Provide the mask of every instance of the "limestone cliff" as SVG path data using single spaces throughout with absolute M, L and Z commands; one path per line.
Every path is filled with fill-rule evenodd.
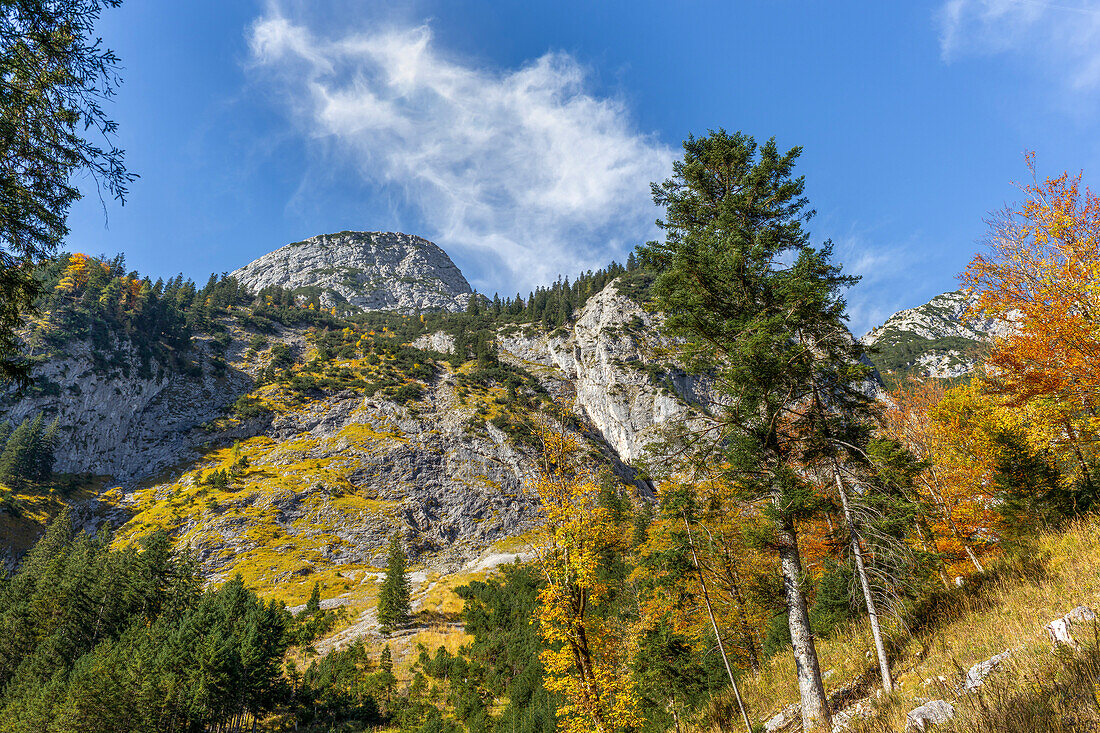
M 191 368 L 185 371 L 154 358 L 147 374 L 123 367 L 105 369 L 96 361 L 92 346 L 85 340 L 70 341 L 60 352 L 34 369 L 35 383 L 52 387 L 27 396 L 12 389 L 0 397 L 7 421 L 15 424 L 42 411 L 52 417 L 58 417 L 61 437 L 57 447 L 55 471 L 98 474 L 123 483 L 135 482 L 195 456 L 194 449 L 211 438 L 201 426 L 225 413 L 229 405 L 252 384 L 249 375 L 235 369 L 214 372 L 206 338 L 196 338 L 191 356 Z M 117 361 L 123 364 L 132 361 L 133 347 L 129 341 L 116 339 L 113 347 Z M 232 350 L 238 355 L 245 348 L 239 342 Z
M 584 414 L 623 462 L 632 462 L 643 456 L 649 443 L 656 439 L 660 426 L 672 420 L 689 419 L 695 410 L 691 405 L 706 401 L 706 390 L 699 378 L 686 375 L 668 359 L 667 343 L 658 335 L 658 318 L 621 293 L 614 282 L 589 299 L 572 327 L 547 333 L 541 329 L 502 328 L 499 341 L 503 352 L 523 365 L 536 365 L 536 373 L 549 382 L 556 380 L 567 385 L 578 410 Z
M 526 386 L 511 402 L 500 384 L 471 381 L 475 361 L 456 369 L 442 362 L 427 372 L 413 370 L 401 390 L 372 390 L 368 386 L 395 368 L 354 339 L 377 338 L 397 348 L 390 337 L 352 335 L 341 355 L 322 358 L 315 329 L 279 326 L 261 337 L 266 345 L 256 349 L 258 335 L 228 316 L 221 322 L 228 342 L 223 369 L 213 370 L 208 336 L 195 337 L 189 368 L 180 370 L 155 362 L 148 371 L 97 369 L 90 345 L 78 339 L 36 369 L 37 379 L 65 387 L 14 401 L 7 415 L 14 421 L 43 410 L 66 425 L 58 451 L 59 471 L 104 474 L 115 489 L 94 502 L 101 516 L 112 516 L 123 539 L 164 527 L 178 544 L 191 548 L 211 579 L 239 571 L 256 587 L 312 582 L 314 578 L 367 572 L 377 564 L 392 531 L 404 536 L 416 561 L 444 570 L 472 561 L 497 542 L 526 531 L 538 517 L 537 502 L 525 493 L 533 463 L 532 443 L 523 440 L 523 426 L 550 404 Z M 574 325 L 548 333 L 536 326 L 519 326 L 497 336 L 502 360 L 573 407 L 582 421 L 580 439 L 605 463 L 625 477 L 662 421 L 691 412 L 685 397 L 694 383 L 661 365 L 653 317 L 611 286 L 592 298 L 578 313 Z M 453 349 L 453 338 L 428 334 L 407 348 L 407 362 L 432 362 L 431 354 Z M 345 388 L 289 386 L 313 374 L 358 374 Z M 294 361 L 277 380 L 264 382 L 276 344 L 288 347 Z M 256 414 L 237 415 L 232 406 L 242 397 L 262 407 Z M 121 354 L 131 347 L 122 341 L 114 347 Z

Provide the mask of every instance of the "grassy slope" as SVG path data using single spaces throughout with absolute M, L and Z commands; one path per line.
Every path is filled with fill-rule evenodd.
M 104 484 L 102 478 L 89 476 L 72 476 L 58 474 L 52 482 L 13 489 L 0 485 L 0 496 L 10 496 L 10 502 L 0 508 L 0 536 L 5 550 L 14 558 L 20 557 L 31 548 L 44 531 L 46 527 L 65 507 L 81 503 L 99 495 L 102 501 L 109 502 L 111 497 L 101 494 Z
M 1027 551 L 1013 554 L 981 578 L 972 578 L 966 587 L 942 592 L 911 620 L 907 631 L 896 626 L 892 631 L 895 694 L 878 700 L 876 716 L 852 726 L 852 731 L 904 731 L 906 713 L 929 699 L 953 700 L 959 712 L 956 731 L 1093 730 L 1100 728 L 1100 677 L 1100 658 L 1094 629 L 1076 634 L 1083 647 L 1082 652 L 1053 654 L 1044 626 L 1079 605 L 1100 608 L 1100 518 L 1078 523 L 1063 532 L 1042 534 Z M 859 679 L 869 681 L 860 697 L 872 694 L 876 672 L 872 665 L 870 632 L 864 623 L 817 642 L 827 689 L 832 693 Z M 754 719 L 762 722 L 799 698 L 792 656 L 785 654 L 774 657 L 760 675 L 743 680 L 744 693 Z M 1007 649 L 1013 650 L 1009 663 L 991 677 L 980 695 L 956 695 L 955 684 L 968 668 Z M 715 727 L 720 706 L 716 706 L 700 720 L 704 727 Z

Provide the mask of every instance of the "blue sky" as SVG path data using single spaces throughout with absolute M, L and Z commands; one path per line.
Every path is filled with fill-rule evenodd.
M 93 190 L 72 212 L 69 250 L 126 255 L 129 266 L 156 277 L 182 273 L 200 280 L 313 234 L 350 229 L 407 231 L 443 245 L 479 291 L 511 293 L 618 258 L 655 233 L 648 183 L 667 176 L 682 139 L 719 126 L 805 148 L 799 167 L 814 209 L 813 236 L 835 240 L 837 259 L 865 280 L 849 294 L 853 331 L 861 333 L 895 311 L 956 287 L 955 277 L 980 245 L 985 214 L 1015 200 L 1014 182 L 1026 178 L 1023 151 L 1036 150 L 1040 174 L 1084 170 L 1087 178 L 1100 161 L 1100 0 L 954 0 L 931 2 L 826 2 L 803 0 L 632 2 L 517 1 L 327 2 L 193 0 L 185 4 L 131 0 L 104 14 L 100 34 L 122 59 L 124 83 L 111 107 L 130 168 L 139 175 L 126 206 L 101 205 Z

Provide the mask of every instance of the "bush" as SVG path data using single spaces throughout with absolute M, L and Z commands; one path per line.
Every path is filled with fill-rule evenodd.
M 270 409 L 263 404 L 260 399 L 249 395 L 241 395 L 234 403 L 231 409 L 232 414 L 236 417 L 242 420 L 249 420 L 257 418 L 265 417 L 271 413 Z

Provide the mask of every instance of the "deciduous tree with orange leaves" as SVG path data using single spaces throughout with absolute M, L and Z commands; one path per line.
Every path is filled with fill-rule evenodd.
M 977 300 L 973 311 L 1007 325 L 1007 335 L 995 340 L 986 362 L 991 391 L 1005 397 L 1009 405 L 1031 405 L 1041 410 L 1054 429 L 1049 434 L 1053 446 L 1076 472 L 1075 479 L 1090 487 L 1097 485 L 1090 469 L 1100 431 L 1100 210 L 1100 198 L 1081 186 L 1081 175 L 1064 175 L 1039 181 L 1035 174 L 1033 154 L 1026 157 L 1034 182 L 1022 187 L 1025 198 L 1021 205 L 1003 211 L 991 218 L 987 251 L 976 255 L 960 279 Z
M 953 388 L 937 380 L 908 380 L 892 391 L 890 405 L 884 414 L 883 425 L 885 434 L 906 446 L 922 465 L 915 482 L 924 515 L 916 530 L 925 550 L 939 555 L 943 560 L 941 576 L 947 583 L 947 574 L 962 574 L 969 570 L 984 572 L 979 555 L 982 549 L 978 536 L 990 537 L 997 518 L 992 509 L 993 480 L 995 456 L 989 437 L 994 406 L 983 398 L 977 381 Z

